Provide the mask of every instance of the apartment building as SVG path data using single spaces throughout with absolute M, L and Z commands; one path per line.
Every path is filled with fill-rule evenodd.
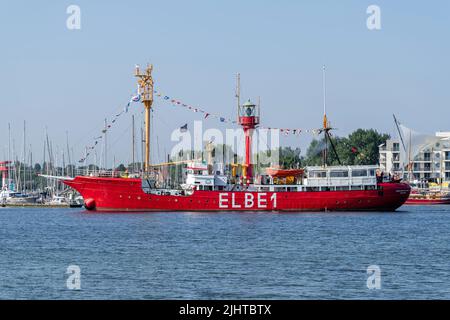
M 383 171 L 390 173 L 399 173 L 403 171 L 405 179 L 409 179 L 412 174 L 411 180 L 424 180 L 438 182 L 450 182 L 450 132 L 437 132 L 436 137 L 443 138 L 436 142 L 428 145 L 420 150 L 418 154 L 411 159 L 411 170 L 408 169 L 409 156 L 407 151 L 404 150 L 401 141 L 396 139 L 389 139 L 383 144 L 379 146 L 379 156 L 380 166 Z

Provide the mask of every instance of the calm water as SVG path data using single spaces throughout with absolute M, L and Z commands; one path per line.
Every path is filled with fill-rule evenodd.
M 377 299 L 450 298 L 450 206 L 431 207 L 404 207 L 396 213 L 245 214 L 239 213 L 213 214 L 186 213 L 120 214 L 86 214 L 80 209 L 36 209 L 0 208 L 0 298 L 25 299 L 122 299 L 333 299 Z M 75 291 L 66 288 L 66 270 L 69 265 L 78 265 L 81 269 L 81 290 Z M 381 269 L 381 290 L 366 289 L 368 265 L 378 265 Z

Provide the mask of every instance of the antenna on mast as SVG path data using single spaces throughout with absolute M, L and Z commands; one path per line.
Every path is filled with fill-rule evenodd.
M 323 127 L 324 133 L 325 147 L 322 153 L 323 153 L 323 166 L 326 166 L 328 161 L 328 143 L 327 139 L 328 131 L 328 123 L 326 115 L 326 90 L 325 69 L 325 65 L 323 65 L 322 75 L 323 93 Z
M 329 142 L 339 164 L 342 164 L 339 156 L 337 152 L 334 144 L 331 138 L 330 131 L 332 129 L 329 125 L 329 124 L 326 113 L 326 69 L 324 64 L 323 66 L 323 74 L 322 72 L 323 78 L 323 128 L 325 144 L 325 147 L 323 151 L 323 166 L 327 166 L 328 158 L 328 142 Z
M 237 99 L 237 119 L 239 122 L 240 106 L 240 73 L 237 73 L 236 80 L 236 89 L 235 96 Z
M 323 115 L 324 113 L 323 120 L 323 128 L 326 129 L 328 128 L 328 123 L 326 113 L 326 69 L 324 64 L 323 67 Z

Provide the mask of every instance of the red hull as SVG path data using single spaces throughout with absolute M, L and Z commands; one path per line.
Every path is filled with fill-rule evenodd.
M 77 176 L 74 180 L 67 180 L 63 182 L 78 191 L 85 200 L 86 208 L 99 211 L 143 211 L 270 211 L 367 211 L 393 211 L 405 203 L 410 193 L 410 188 L 407 184 L 397 183 L 386 183 L 380 184 L 381 190 L 371 190 L 304 192 L 246 192 L 196 191 L 190 196 L 159 195 L 147 194 L 141 189 L 141 179 L 107 178 Z

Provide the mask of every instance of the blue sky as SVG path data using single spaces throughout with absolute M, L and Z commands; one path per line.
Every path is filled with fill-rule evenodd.
M 261 97 L 263 125 L 275 127 L 310 128 L 320 126 L 322 110 L 322 64 L 327 65 L 327 102 L 330 121 L 338 129 L 334 134 L 345 135 L 359 127 L 371 128 L 394 134 L 392 112 L 404 123 L 417 131 L 430 132 L 450 129 L 449 55 L 450 3 L 446 1 L 350 1 L 88 1 L 80 0 L 64 1 L 2 1 L 0 15 L 0 36 L 2 40 L 0 83 L 0 108 L 1 158 L 5 153 L 8 121 L 12 124 L 16 150 L 21 148 L 23 119 L 27 121 L 28 143 L 32 143 L 35 160 L 41 161 L 46 125 L 54 146 L 65 147 L 65 134 L 67 130 L 77 159 L 82 157 L 84 146 L 90 144 L 100 131 L 105 117 L 110 117 L 127 102 L 136 85 L 133 73 L 134 64 L 153 63 L 156 88 L 185 102 L 228 117 L 234 117 L 235 107 L 234 90 L 236 72 L 241 73 L 243 99 Z M 175 144 L 169 140 L 171 131 L 202 116 L 155 101 L 154 132 L 158 137 L 159 160 Z M 140 119 L 142 107 L 136 104 L 127 115 L 120 118 L 110 132 L 109 156 L 116 155 L 117 162 L 128 162 L 130 158 L 130 118 L 133 113 Z M 382 30 L 369 31 L 366 26 L 366 9 L 371 3 L 381 7 Z M 81 7 L 81 30 L 67 30 L 66 25 L 66 9 L 71 3 Z M 312 136 L 305 134 L 294 137 L 281 137 L 282 144 L 306 148 Z M 223 124 L 210 120 L 205 122 L 205 127 L 226 128 Z

